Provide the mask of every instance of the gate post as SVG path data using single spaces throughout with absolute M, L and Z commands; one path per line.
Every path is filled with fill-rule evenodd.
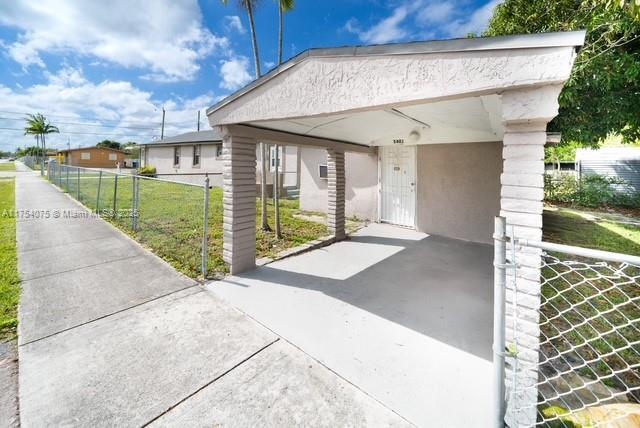
M 116 174 L 114 180 L 114 184 L 113 203 L 113 210 L 112 217 L 116 218 L 117 200 L 117 196 L 118 178 L 118 174 Z
M 201 267 L 202 275 L 205 280 L 207 277 L 208 265 L 208 229 L 209 207 L 210 198 L 209 194 L 210 180 L 208 175 L 206 175 L 204 186 L 203 215 L 203 229 L 202 244 L 202 248 L 201 255 L 202 253 Z
M 80 188 L 80 176 L 81 172 L 79 168 L 77 168 L 77 199 L 80 203 L 81 202 L 80 193 L 81 195 Z
M 101 214 L 99 213 L 100 207 L 100 198 L 102 179 L 102 170 L 100 170 L 99 174 L 99 178 L 97 191 L 96 208 L 96 212 L 99 216 Z
M 493 407 L 492 426 L 496 428 L 504 426 L 504 419 L 506 406 L 505 397 L 505 313 L 506 309 L 505 305 L 506 283 L 506 221 L 504 217 L 494 217 L 494 308 L 493 331 L 493 352 L 494 356 L 493 361 L 494 372 L 493 387 L 494 387 L 493 394 L 494 402 Z

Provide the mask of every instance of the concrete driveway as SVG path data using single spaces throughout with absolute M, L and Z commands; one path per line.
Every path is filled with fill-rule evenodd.
M 450 427 L 486 426 L 490 425 L 492 356 L 492 247 L 423 234 L 389 225 L 373 224 L 363 229 L 349 240 L 261 267 L 249 273 L 208 284 L 210 290 L 324 364 L 329 368 L 413 423 L 419 426 Z
M 46 218 L 18 219 L 17 228 L 19 267 L 23 281 L 19 315 L 19 392 L 21 427 L 60 426 L 221 426 L 238 427 L 327 426 L 411 426 L 405 420 L 309 356 L 181 274 L 99 218 Z M 23 170 L 17 174 L 16 202 L 18 210 L 48 212 L 57 210 L 80 211 L 85 210 L 35 173 Z

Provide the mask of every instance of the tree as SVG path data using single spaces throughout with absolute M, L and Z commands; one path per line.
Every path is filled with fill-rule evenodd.
M 640 6 L 633 0 L 507 0 L 496 7 L 485 34 L 489 36 L 587 29 L 585 44 L 576 59 L 572 73 L 559 98 L 559 114 L 549 125 L 549 131 L 562 132 L 562 142 L 576 141 L 585 145 L 596 146 L 609 134 L 620 133 L 625 143 L 636 141 L 640 136 L 640 45 Z
M 295 0 L 278 0 L 278 5 L 279 11 L 278 15 L 279 21 L 278 44 L 278 65 L 282 64 L 283 56 L 283 42 L 284 20 L 284 13 L 291 11 L 295 6 Z
M 239 6 L 241 8 L 247 13 L 251 34 L 253 52 L 255 68 L 255 76 L 257 80 L 261 75 L 258 44 L 254 21 L 254 11 L 259 1 L 260 0 L 238 0 Z M 259 145 L 261 154 L 261 217 L 262 229 L 265 231 L 270 231 L 271 229 L 268 223 L 267 212 L 267 194 L 266 189 L 267 171 L 266 173 L 267 163 L 266 159 L 267 153 L 267 149 L 266 145 L 261 141 Z M 228 5 L 228 0 L 222 0 L 224 5 Z
M 119 150 L 121 149 L 121 145 L 119 142 L 112 140 L 105 139 L 98 143 L 96 146 L 97 147 L 107 148 Z
M 275 232 L 276 238 L 281 239 L 281 227 L 279 205 L 279 196 L 280 185 L 279 181 L 280 153 L 280 146 L 276 144 L 275 149 L 274 185 L 274 204 L 275 226 Z M 278 0 L 278 11 L 279 9 L 278 17 L 279 21 L 278 42 L 278 65 L 282 64 L 283 57 L 282 53 L 283 47 L 284 13 L 292 10 L 295 4 L 294 0 Z
M 59 129 L 48 121 L 44 115 L 40 113 L 36 113 L 35 115 L 31 114 L 27 114 L 26 120 L 27 124 L 25 128 L 25 135 L 35 135 L 37 143 L 41 143 L 41 152 L 42 154 L 40 163 L 41 175 L 44 175 L 44 165 L 46 153 L 46 135 L 53 133 L 59 133 Z

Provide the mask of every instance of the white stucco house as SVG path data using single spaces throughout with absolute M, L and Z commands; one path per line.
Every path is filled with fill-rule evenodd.
M 213 289 L 417 426 L 496 426 L 495 412 L 501 399 L 494 400 L 492 356 L 502 349 L 491 350 L 493 298 L 492 236 L 495 216 L 503 216 L 518 237 L 537 240 L 542 238 L 544 151 L 547 124 L 558 114 L 558 98 L 584 40 L 585 32 L 557 33 L 307 50 L 206 110 L 210 124 L 222 138 L 224 209 L 224 256 L 233 277 L 216 285 Z M 259 141 L 301 147 L 301 178 L 324 182 L 313 203 L 326 204 L 329 231 L 335 244 L 290 260 L 256 268 L 256 145 Z M 521 274 L 515 281 L 507 280 L 507 322 L 514 315 L 513 286 L 518 287 L 517 311 L 521 358 L 537 361 L 539 333 L 537 308 L 540 301 L 540 250 L 519 248 L 514 255 Z M 358 211 L 358 198 L 377 200 L 374 218 L 395 226 L 377 225 L 345 241 L 345 216 Z M 507 414 L 512 426 L 528 426 L 536 422 L 534 410 Z M 518 402 L 535 402 L 537 373 L 525 371 L 517 375 L 532 382 L 530 390 Z M 507 389 L 514 372 L 506 371 Z M 512 340 L 514 332 L 506 328 L 507 341 Z M 351 184 L 363 181 L 367 185 L 357 189 Z M 513 396 L 505 398 L 513 408 Z
M 200 131 L 184 133 L 142 145 L 142 166 L 154 166 L 158 174 L 168 174 L 168 179 L 176 181 L 195 183 L 203 183 L 205 173 L 209 175 L 212 185 L 218 187 L 222 186 L 222 138 L 217 130 Z M 288 192 L 296 195 L 299 184 L 299 148 L 294 146 L 280 146 L 280 173 L 284 196 Z M 275 147 L 270 147 L 269 169 L 267 177 L 267 184 L 272 186 L 275 169 Z M 259 159 L 260 153 L 258 149 L 256 155 Z

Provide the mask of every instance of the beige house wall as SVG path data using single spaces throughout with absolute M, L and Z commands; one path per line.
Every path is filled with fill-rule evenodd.
M 500 175 L 502 171 L 502 142 L 486 143 L 420 145 L 417 149 L 417 183 L 416 228 L 423 232 L 476 242 L 492 243 L 493 220 L 500 212 Z M 347 153 L 345 161 L 346 167 L 346 215 L 375 221 L 378 216 L 378 172 L 377 155 Z M 303 210 L 327 212 L 327 180 L 319 179 L 318 164 L 326 164 L 326 149 L 303 148 L 301 152 L 301 180 L 300 205 Z
M 116 168 L 118 163 L 124 167 L 125 153 L 117 150 L 111 150 L 104 148 L 90 147 L 87 148 L 61 152 L 63 153 L 63 161 L 66 165 L 90 168 Z M 90 159 L 82 159 L 82 153 L 88 153 Z M 110 157 L 115 157 L 115 159 L 110 159 Z
M 500 175 L 502 171 L 502 142 L 488 143 L 478 143 L 421 145 L 417 151 L 417 229 L 427 233 L 476 242 L 491 243 L 492 239 L 494 217 L 500 214 Z
M 345 211 L 347 217 L 355 216 L 359 218 L 375 221 L 377 217 L 377 197 L 378 193 L 377 162 L 377 154 L 370 155 L 358 153 L 346 152 L 345 157 L 345 171 L 346 181 L 345 198 L 346 202 Z M 323 149 L 309 148 L 305 147 L 300 149 L 300 207 L 304 210 L 326 213 L 328 197 L 327 190 L 328 180 L 320 179 L 318 165 L 327 165 L 327 151 Z
M 203 173 L 218 174 L 210 176 L 210 183 L 214 186 L 222 186 L 222 159 L 216 156 L 217 147 L 222 144 L 201 144 L 201 157 L 199 166 L 193 166 L 193 145 L 180 144 L 180 165 L 174 165 L 174 146 L 154 145 L 146 147 L 147 152 L 145 156 L 146 165 L 155 166 L 158 174 L 163 174 L 176 173 L 180 174 L 187 173 Z M 204 182 L 204 176 L 196 175 L 192 176 L 173 176 L 163 177 L 171 180 L 192 183 L 200 184 Z

